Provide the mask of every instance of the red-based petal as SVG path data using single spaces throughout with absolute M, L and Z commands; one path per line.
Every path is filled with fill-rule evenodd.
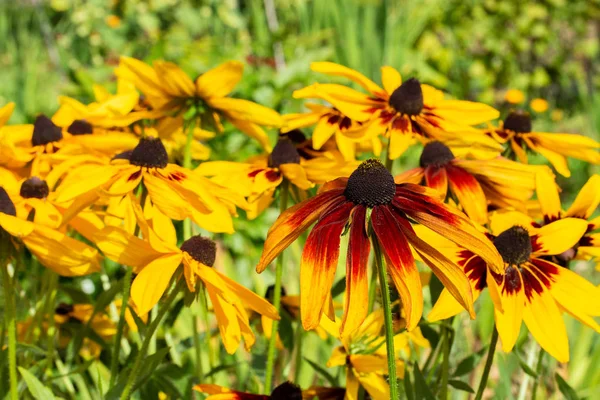
M 448 178 L 450 186 L 450 190 L 456 195 L 466 214 L 476 222 L 480 224 L 484 224 L 488 221 L 487 212 L 487 201 L 482 188 L 474 176 L 469 173 L 465 170 L 459 167 L 448 165 L 447 168 Z
M 444 200 L 447 194 L 448 184 L 448 178 L 446 170 L 444 167 L 429 166 L 425 170 L 425 178 L 427 186 L 434 189 L 440 193 L 440 198 Z
M 321 217 L 309 235 L 302 254 L 300 283 L 301 289 L 301 315 L 303 326 L 306 330 L 314 329 L 319 325 L 325 301 L 333 283 L 339 255 L 340 236 L 349 218 L 351 211 L 355 206 L 352 202 L 345 202 Z
M 423 302 L 422 289 L 419 272 L 407 240 L 397 224 L 389 206 L 376 206 L 371 215 L 371 223 L 378 240 L 382 247 L 387 263 L 387 269 L 399 293 L 402 300 L 407 326 L 407 330 L 412 330 L 417 326 L 422 315 L 423 307 Z
M 366 206 L 358 205 L 353 212 L 349 236 L 346 271 L 346 287 L 344 311 L 343 319 L 341 328 L 342 334 L 350 333 L 360 326 L 368 314 L 368 261 L 370 249 L 370 244 L 365 225 L 366 213 Z

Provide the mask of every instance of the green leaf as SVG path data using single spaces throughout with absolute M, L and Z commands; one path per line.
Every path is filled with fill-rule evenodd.
M 278 333 L 280 337 L 285 348 L 291 351 L 294 347 L 295 333 L 293 328 L 291 319 L 288 315 L 283 315 L 278 325 Z
M 513 353 L 517 356 L 519 364 L 522 370 L 526 373 L 532 377 L 537 379 L 538 376 L 536 372 L 532 369 L 522 357 L 518 349 L 516 349 Z
M 560 392 L 564 395 L 565 399 L 570 400 L 578 400 L 579 398 L 573 388 L 557 373 L 555 373 L 555 379 L 558 385 Z
M 461 360 L 454 371 L 451 375 L 453 377 L 457 377 L 465 375 L 469 373 L 475 369 L 479 363 L 480 359 L 487 350 L 487 346 L 475 353 Z
M 239 364 L 235 363 L 236 364 L 220 365 L 212 369 L 206 374 L 204 375 L 204 379 L 206 379 L 222 371 L 223 371 L 236 368 Z
M 448 381 L 449 385 L 459 390 L 471 393 L 475 393 L 475 391 L 468 384 L 464 382 L 459 380 L 454 380 L 452 379 Z
M 144 363 L 140 372 L 139 377 L 137 381 L 134 386 L 134 390 L 144 383 L 152 374 L 157 368 L 160 364 L 164 358 L 169 352 L 170 348 L 169 347 L 165 347 L 158 350 L 153 354 L 145 358 Z
M 327 380 L 330 385 L 333 386 L 337 386 L 337 384 L 336 380 L 331 374 L 316 363 L 305 357 L 304 358 L 313 368 L 317 373 Z
M 80 365 L 68 372 L 63 374 L 57 375 L 47 378 L 49 380 L 53 380 L 70 376 L 75 374 L 79 374 L 84 372 L 97 360 L 93 359 L 91 359 Z
M 416 399 L 435 400 L 435 398 L 424 377 L 421 372 L 417 363 L 415 363 L 414 371 L 415 389 L 415 395 Z
M 34 375 L 24 368 L 18 366 L 18 369 L 27 385 L 28 389 L 32 396 L 37 400 L 50 400 L 55 399 L 55 397 L 50 389 L 49 389 Z
M 405 375 L 403 380 L 404 388 L 407 400 L 414 400 L 414 388 L 412 384 L 410 375 L 409 371 L 405 371 Z

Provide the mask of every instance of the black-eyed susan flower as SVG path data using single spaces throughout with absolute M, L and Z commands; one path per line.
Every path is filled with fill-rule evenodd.
M 521 90 L 515 89 L 510 89 L 505 92 L 504 99 L 507 102 L 511 104 L 520 104 L 524 102 L 525 100 L 525 95 Z
M 97 250 L 56 230 L 17 217 L 17 210 L 14 203 L 4 188 L 0 186 L 0 233 L 5 232 L 14 237 L 19 239 L 40 262 L 44 266 L 63 276 L 79 276 L 99 271 L 99 258 Z M 9 240 L 3 236 L 2 240 Z
M 31 139 L 31 135 L 32 129 L 31 125 L 5 125 L 14 111 L 15 104 L 11 102 L 0 108 L 0 165 L 12 170 L 16 170 L 23 167 L 32 159 L 31 155 L 27 152 L 20 151 L 17 145 L 20 141 L 26 141 Z
M 310 394 L 317 393 L 309 397 L 309 393 L 304 393 L 298 386 L 290 382 L 284 382 L 273 390 L 270 395 L 263 395 L 255 394 L 233 390 L 214 384 L 200 384 L 193 387 L 194 390 L 209 395 L 205 400 L 297 400 L 318 398 L 320 400 L 335 400 L 340 397 L 326 397 L 322 397 L 315 391 L 310 392 Z
M 539 98 L 533 98 L 530 103 L 530 107 L 534 112 L 539 113 L 543 113 L 547 111 L 549 107 L 548 103 L 546 100 Z
M 83 209 L 95 202 L 100 196 L 123 197 L 131 193 L 142 183 L 148 192 L 148 197 L 154 206 L 165 215 L 174 220 L 182 220 L 190 218 L 201 227 L 212 232 L 233 232 L 232 215 L 236 214 L 236 205 L 244 207 L 246 203 L 242 196 L 228 189 L 175 164 L 168 163 L 168 155 L 160 139 L 151 137 L 143 137 L 132 151 L 115 158 L 109 165 L 94 164 L 82 166 L 67 176 L 57 190 L 57 201 L 62 202 L 73 201 L 78 209 Z
M 243 70 L 243 64 L 236 61 L 227 62 L 202 74 L 194 81 L 175 64 L 163 61 L 156 61 L 150 66 L 138 60 L 127 57 L 121 57 L 120 64 L 116 71 L 117 77 L 132 82 L 138 90 L 144 94 L 145 100 L 153 110 L 172 117 L 193 107 L 199 110 L 203 116 L 202 122 L 205 126 L 214 126 L 217 130 L 222 131 L 221 118 L 226 119 L 237 128 L 258 141 L 267 150 L 271 150 L 268 138 L 261 126 L 278 127 L 282 125 L 282 119 L 278 113 L 268 108 L 247 100 L 226 97 L 231 93 L 242 78 Z
M 490 237 L 504 260 L 505 267 L 503 272 L 499 273 L 491 270 L 483 259 L 469 251 L 456 248 L 438 235 L 429 235 L 429 242 L 451 257 L 463 268 L 469 278 L 475 298 L 487 287 L 494 304 L 496 325 L 504 352 L 511 351 L 517 339 L 523 321 L 541 347 L 562 363 L 569 360 L 569 347 L 567 333 L 561 314 L 566 312 L 583 323 L 600 332 L 600 326 L 592 318 L 600 315 L 600 293 L 599 289 L 574 272 L 548 261 L 546 257 L 560 254 L 574 246 L 586 231 L 587 221 L 576 218 L 567 218 L 555 221 L 537 229 L 526 215 L 519 217 L 516 211 L 508 214 L 496 213 L 492 216 Z M 431 321 L 444 319 L 461 312 L 461 307 L 445 289 L 427 318 Z
M 537 194 L 544 220 L 539 224 L 531 220 L 530 225 L 537 227 L 562 219 L 580 218 L 588 223 L 585 233 L 573 247 L 552 257 L 553 261 L 564 267 L 568 266 L 568 262 L 574 259 L 582 259 L 587 260 L 600 256 L 600 222 L 600 217 L 591 218 L 600 203 L 600 175 L 595 174 L 591 176 L 579 192 L 571 206 L 565 212 L 562 208 L 557 186 L 551 176 L 542 175 L 537 178 Z
M 143 240 L 117 227 L 106 227 L 96 235 L 95 242 L 106 256 L 115 261 L 132 267 L 137 275 L 131 286 L 131 297 L 139 313 L 147 313 L 156 305 L 168 287 L 173 276 L 182 267 L 188 290 L 195 293 L 198 280 L 202 282 L 212 302 L 223 342 L 228 353 L 235 353 L 243 337 L 247 350 L 254 344 L 255 338 L 249 324 L 249 317 L 245 307 L 275 320 L 279 318 L 276 309 L 264 299 L 220 273 L 213 268 L 216 257 L 216 243 L 206 237 L 195 236 L 185 241 L 179 248 L 176 244 L 176 237 L 166 240 L 147 223 L 140 207 L 136 205 L 135 210 Z
M 545 167 L 533 167 L 514 162 L 501 157 L 485 160 L 472 160 L 455 157 L 451 149 L 443 143 L 433 140 L 425 145 L 420 157 L 420 167 L 405 171 L 394 178 L 397 183 L 406 182 L 425 185 L 438 191 L 443 200 L 449 195 L 454 196 L 464 211 L 471 219 L 479 224 L 485 224 L 488 220 L 488 205 L 501 208 L 506 207 L 526 211 L 525 202 L 533 195 L 536 184 L 536 172 Z
M 335 108 L 313 103 L 306 103 L 305 107 L 311 110 L 307 113 L 299 113 L 284 115 L 283 118 L 285 122 L 284 127 L 280 130 L 285 133 L 297 129 L 315 125 L 312 135 L 312 145 L 314 149 L 318 150 L 333 137 L 338 148 L 345 160 L 350 161 L 355 160 L 356 149 L 359 142 L 365 140 L 364 135 L 361 129 L 363 124 L 362 122 L 355 121 L 346 116 Z M 380 140 L 376 137 L 369 139 L 374 140 Z
M 248 218 L 253 219 L 268 207 L 273 201 L 275 191 L 285 179 L 294 186 L 303 191 L 341 176 L 348 176 L 356 168 L 358 161 L 347 162 L 338 151 L 332 150 L 307 154 L 305 149 L 301 148 L 288 137 L 282 136 L 271 153 L 252 158 L 245 163 L 223 161 L 205 162 L 193 171 L 200 176 L 208 176 L 216 183 L 230 188 L 237 191 L 249 200 Z
M 170 162 L 182 165 L 187 142 L 187 134 L 182 127 L 184 122 L 182 117 L 164 117 L 155 121 L 154 127 L 145 127 L 143 130 L 146 136 L 154 136 L 160 138 L 168 153 Z M 200 128 L 195 126 L 192 134 L 193 140 L 191 143 L 190 154 L 192 160 L 205 160 L 209 158 L 210 154 L 210 148 L 201 142 L 214 138 L 215 133 Z M 141 127 L 136 126 L 134 131 L 142 133 Z
M 408 330 L 415 329 L 421 317 L 423 305 L 421 281 L 411 249 L 415 250 L 463 306 L 472 313 L 472 302 L 469 283 L 461 269 L 415 234 L 411 221 L 423 224 L 479 254 L 499 269 L 503 262 L 492 244 L 463 216 L 438 200 L 436 191 L 412 184 L 395 184 L 393 177 L 378 160 L 364 161 L 348 178 L 340 178 L 324 185 L 319 194 L 286 210 L 269 230 L 257 271 L 261 272 L 287 247 L 316 221 L 318 221 L 307 238 L 301 260 L 301 319 L 306 330 L 318 326 L 325 302 L 332 286 L 339 255 L 340 236 L 347 231 L 349 238 L 346 272 L 347 283 L 343 321 L 344 332 L 350 332 L 361 324 L 367 314 L 368 294 L 367 266 L 370 249 L 369 235 L 380 244 L 387 262 L 387 268 L 402 299 Z
M 485 134 L 495 139 L 500 143 L 509 143 L 511 148 L 507 150 L 515 154 L 517 159 L 524 164 L 528 163 L 527 151 L 538 153 L 547 159 L 560 174 L 568 178 L 571 174 L 567 163 L 567 156 L 600 165 L 600 143 L 588 137 L 582 135 L 562 133 L 554 133 L 532 132 L 532 121 L 529 113 L 522 111 L 511 111 L 498 128 L 490 127 L 484 130 Z
M 385 135 L 389 137 L 389 159 L 396 159 L 417 139 L 443 140 L 447 138 L 457 138 L 469 143 L 469 138 L 474 136 L 471 127 L 494 119 L 499 116 L 498 111 L 482 103 L 445 99 L 442 92 L 413 78 L 403 81 L 398 71 L 391 67 L 387 66 L 381 68 L 383 88 L 358 72 L 346 67 L 330 62 L 315 62 L 310 65 L 312 70 L 326 74 L 348 78 L 365 89 L 368 95 L 338 84 L 319 84 L 294 92 L 294 97 L 318 97 L 327 101 L 344 114 L 356 121 L 365 122 L 364 137 L 369 138 L 374 136 Z M 475 143 L 483 143 L 480 139 Z M 488 146 L 495 146 L 490 142 Z

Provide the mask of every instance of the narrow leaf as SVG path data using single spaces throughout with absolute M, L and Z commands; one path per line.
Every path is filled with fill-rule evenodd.
M 321 366 L 305 357 L 304 358 L 313 368 L 316 372 L 328 381 L 328 382 L 331 386 L 335 386 L 337 385 L 336 380 L 330 373 L 321 367 Z
M 55 399 L 55 397 L 50 389 L 49 389 L 34 375 L 24 368 L 18 366 L 18 369 L 22 376 L 32 396 L 37 400 L 50 400 Z
M 454 380 L 452 379 L 448 381 L 449 385 L 459 390 L 464 391 L 471 393 L 475 393 L 475 391 L 468 384 L 464 382 L 459 380 Z
M 425 379 L 420 370 L 418 364 L 415 363 L 414 371 L 415 389 L 415 397 L 418 399 L 435 400 L 435 398 Z
M 579 398 L 573 388 L 557 373 L 555 373 L 555 378 L 558 385 L 558 387 L 560 391 L 564 396 L 566 400 L 579 400 Z

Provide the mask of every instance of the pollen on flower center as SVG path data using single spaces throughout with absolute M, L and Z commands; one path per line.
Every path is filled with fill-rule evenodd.
M 531 117 L 529 113 L 521 110 L 511 111 L 506 118 L 503 125 L 504 129 L 512 131 L 518 133 L 527 133 L 531 132 L 532 128 L 532 124 Z
M 451 150 L 445 145 L 441 142 L 437 141 L 433 141 L 426 144 L 422 152 L 420 159 L 420 166 L 424 168 L 430 166 L 441 166 L 446 164 L 453 160 L 455 157 Z
M 190 255 L 195 260 L 207 266 L 212 267 L 214 264 L 216 257 L 216 243 L 210 239 L 197 235 L 187 240 L 181 245 L 180 249 Z
M 76 120 L 71 123 L 71 125 L 67 128 L 67 132 L 73 135 L 81 135 L 92 134 L 93 132 L 93 128 L 91 124 L 84 120 Z
M 133 165 L 149 168 L 165 168 L 168 164 L 168 155 L 166 150 L 160 139 L 155 137 L 145 137 L 140 139 L 138 144 L 131 153 L 129 159 L 130 163 Z
M 270 396 L 270 400 L 302 400 L 302 392 L 299 386 L 298 386 L 288 381 L 280 385 L 274 389 Z
M 528 231 L 524 228 L 520 226 L 513 226 L 503 232 L 494 239 L 493 243 L 500 254 L 504 262 L 510 265 L 519 265 L 529 260 L 532 252 L 531 240 Z
M 360 164 L 356 170 L 351 174 L 348 180 L 344 195 L 348 200 L 354 203 L 372 207 L 379 205 L 388 204 L 392 201 L 396 191 L 396 187 L 393 176 L 384 166 L 381 162 L 375 159 L 369 159 Z
M 38 177 L 31 177 L 23 182 L 20 189 L 20 196 L 24 198 L 34 198 L 43 199 L 47 197 L 49 193 L 49 188 L 45 180 Z
M 33 146 L 45 145 L 52 142 L 60 141 L 63 137 L 62 133 L 61 128 L 55 125 L 49 118 L 44 115 L 39 115 L 36 119 L 34 123 L 33 135 L 31 141 Z
M 423 108 L 423 95 L 420 82 L 414 78 L 410 78 L 399 86 L 391 95 L 389 99 L 389 104 L 397 111 L 402 114 L 410 115 L 411 116 L 420 114 Z
M 287 164 L 291 163 L 298 164 L 300 163 L 300 156 L 293 142 L 289 139 L 284 137 L 279 139 L 276 145 L 270 155 L 269 160 L 269 167 L 276 168 L 283 164 Z
M 16 209 L 13 203 L 5 189 L 2 187 L 0 187 L 0 213 L 2 213 L 13 216 L 16 216 Z
M 64 303 L 61 303 L 56 307 L 55 312 L 56 314 L 61 315 L 67 315 L 73 311 L 74 309 L 73 305 Z

